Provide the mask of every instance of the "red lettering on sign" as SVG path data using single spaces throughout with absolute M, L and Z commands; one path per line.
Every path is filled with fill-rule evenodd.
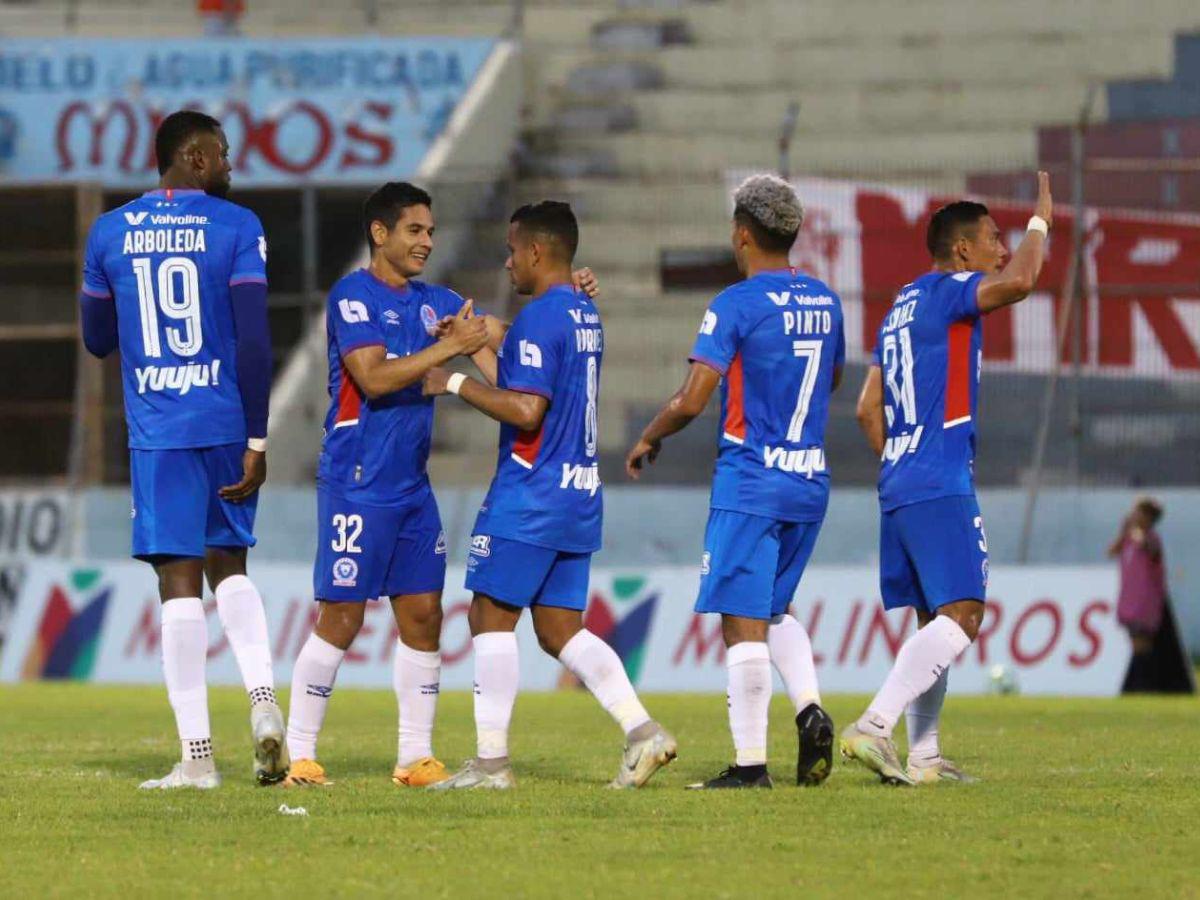
M 847 655 L 849 651 L 860 614 L 862 605 L 862 601 L 857 601 L 852 605 L 851 615 L 842 638 L 837 658 L 837 662 L 839 666 L 844 665 Z
M 1042 600 L 1033 604 L 1023 611 L 1015 623 L 1010 638 L 1010 656 L 1018 665 L 1027 666 L 1035 665 L 1043 660 L 1052 652 L 1061 634 L 1062 622 L 1061 613 L 1056 604 L 1049 600 Z M 1021 645 L 1021 637 L 1025 628 L 1034 617 L 1042 614 L 1049 615 L 1053 628 L 1052 632 L 1041 648 L 1032 652 L 1026 652 Z
M 1088 642 L 1088 649 L 1086 653 L 1080 654 L 1073 652 L 1068 655 L 1068 662 L 1072 667 L 1081 668 L 1091 664 L 1099 654 L 1102 646 L 1102 639 L 1095 629 L 1091 621 L 1093 615 L 1107 615 L 1112 611 L 1112 607 L 1108 602 L 1101 600 L 1096 600 L 1087 605 L 1080 614 L 1079 621 L 1079 628 L 1080 632 Z
M 340 168 L 345 169 L 356 167 L 383 167 L 390 161 L 393 154 L 393 142 L 385 130 L 374 132 L 368 130 L 363 124 L 352 121 L 345 126 L 345 135 L 348 141 L 367 146 L 371 155 L 363 155 L 357 147 L 349 146 L 344 150 L 339 162 Z M 363 111 L 369 113 L 384 123 L 390 118 L 393 105 L 375 102 L 369 102 L 363 105 Z
M 869 658 L 872 644 L 877 635 L 882 636 L 890 656 L 894 660 L 905 638 L 914 610 L 908 606 L 899 620 L 899 625 L 894 631 L 889 628 L 887 612 L 882 606 L 876 606 L 865 631 L 858 658 L 859 664 L 865 664 Z
M 810 613 L 807 630 L 813 650 L 812 654 L 813 658 L 814 666 L 819 666 L 823 664 L 825 659 L 824 654 L 817 651 L 816 646 L 817 642 L 816 635 L 823 611 L 824 601 L 822 599 L 814 602 L 813 606 Z
M 716 664 L 724 664 L 725 651 L 720 618 L 713 617 L 713 624 L 706 636 L 704 628 L 704 617 L 698 614 L 694 614 L 673 655 L 673 665 L 677 667 L 684 661 L 685 654 L 690 645 L 694 645 L 693 654 L 694 662 L 698 665 L 704 662 L 710 651 L 715 648 L 712 661 Z
M 117 163 L 118 169 L 123 172 L 130 172 L 139 134 L 137 118 L 132 107 L 126 101 L 115 101 L 97 111 L 89 104 L 82 101 L 77 101 L 68 105 L 62 112 L 57 123 L 55 141 L 60 171 L 69 171 L 75 168 L 76 162 L 70 151 L 69 133 L 76 117 L 82 117 L 90 126 L 90 151 L 87 158 L 90 166 L 100 166 L 103 162 L 104 139 L 109 127 L 115 119 L 120 119 L 125 126 Z
M 137 623 L 129 636 L 124 649 L 124 656 L 128 658 L 140 652 L 144 655 L 154 655 L 158 653 L 161 636 L 161 629 L 159 623 L 158 611 L 159 603 L 147 600 L 144 604 Z
M 998 629 L 1003 619 L 1003 609 L 1001 605 L 991 600 L 986 600 L 984 617 L 974 643 L 978 656 L 978 660 L 981 665 L 986 664 L 988 659 L 987 648 L 987 642 Z

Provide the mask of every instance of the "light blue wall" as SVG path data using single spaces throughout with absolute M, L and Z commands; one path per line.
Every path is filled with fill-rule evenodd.
M 1042 495 L 1037 508 L 1030 563 L 1101 563 L 1120 522 L 1138 495 L 1150 492 L 1164 503 L 1166 514 L 1160 529 L 1165 543 L 1171 590 L 1188 646 L 1194 654 L 1200 653 L 1200 558 L 1192 555 L 1200 546 L 1200 489 L 1139 490 L 1105 489 L 1080 490 L 1048 489 Z M 596 561 L 609 566 L 689 565 L 698 563 L 707 511 L 708 492 L 701 488 L 606 488 L 605 545 Z M 315 494 L 311 490 L 267 487 L 259 504 L 257 558 L 310 563 L 315 549 Z M 843 489 L 835 490 L 812 562 L 819 564 L 877 564 L 878 511 L 873 490 Z M 124 557 L 128 552 L 128 496 L 124 490 L 107 489 L 88 492 L 84 508 L 83 554 L 94 557 Z M 993 489 L 980 492 L 992 562 L 996 564 L 1016 563 L 1025 496 L 1019 489 Z M 462 562 L 473 521 L 483 494 L 483 489 L 444 489 L 437 492 L 453 562 Z

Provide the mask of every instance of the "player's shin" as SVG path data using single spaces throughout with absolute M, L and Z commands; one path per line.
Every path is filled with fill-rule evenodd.
M 813 703 L 821 704 L 811 642 L 808 634 L 799 621 L 789 614 L 785 613 L 772 619 L 766 635 L 771 661 L 780 675 L 790 699 L 797 714 Z
M 728 709 L 730 726 L 736 753 L 737 767 L 765 766 L 767 758 L 768 713 L 772 687 L 769 649 L 765 642 L 746 641 L 736 644 L 728 649 L 726 657 L 728 678 Z
M 244 684 L 252 703 L 265 702 L 275 703 L 274 682 L 267 624 L 262 598 L 252 581 L 246 575 L 234 575 L 221 580 L 214 592 L 218 613 L 226 636 L 235 655 Z
M 949 668 L 946 668 L 930 688 L 910 702 L 905 712 L 906 724 L 908 736 L 908 757 L 910 765 L 933 765 L 941 758 L 939 739 L 939 720 L 947 689 Z
M 338 669 L 346 652 L 314 634 L 310 635 L 297 658 L 294 668 L 287 728 L 287 745 L 292 760 L 315 760 L 317 741 L 336 679 Z
M 399 716 L 397 767 L 406 767 L 415 762 L 433 756 L 432 735 L 440 686 L 441 657 L 438 651 L 422 651 L 411 648 L 398 639 L 393 664 L 393 685 L 397 700 Z
M 893 667 L 881 688 L 862 717 L 858 721 L 858 728 L 863 732 L 889 738 L 900 715 L 910 703 L 930 689 L 941 675 L 970 644 L 972 639 L 951 617 L 941 615 L 908 639 L 900 649 Z
M 477 755 L 483 767 L 502 767 L 507 765 L 509 725 L 518 690 L 519 674 L 519 657 L 516 635 L 512 632 L 502 631 L 479 634 L 473 638 L 475 671 L 474 688 L 474 709 L 477 732 Z
M 651 723 L 651 717 L 640 701 L 618 655 L 608 644 L 585 628 L 578 631 L 563 647 L 558 656 L 561 663 L 584 684 L 622 729 L 626 736 L 636 740 L 641 737 L 639 730 Z
M 208 643 L 207 625 L 202 601 L 196 597 L 172 598 L 161 605 L 162 650 L 164 677 L 181 744 L 185 775 L 191 776 L 212 770 L 212 746 L 205 674 Z

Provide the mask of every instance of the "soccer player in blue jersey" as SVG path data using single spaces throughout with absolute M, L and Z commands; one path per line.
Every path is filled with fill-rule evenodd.
M 503 325 L 493 317 L 473 316 L 472 304 L 450 289 L 418 280 L 433 249 L 435 227 L 430 194 L 412 184 L 392 181 L 375 191 L 364 204 L 363 224 L 371 255 L 369 267 L 346 275 L 329 292 L 327 315 L 330 406 L 318 471 L 318 551 L 314 567 L 314 592 L 319 604 L 318 620 L 295 663 L 287 739 L 293 762 L 285 786 L 330 784 L 315 749 L 339 666 L 363 623 L 367 600 L 389 597 L 399 634 L 393 662 L 393 682 L 399 709 L 398 752 L 392 779 L 399 786 L 422 787 L 447 777 L 445 767 L 432 753 L 432 733 L 440 682 L 441 599 L 446 569 L 446 546 L 439 513 L 426 471 L 434 418 L 434 398 L 423 395 L 421 381 L 429 370 L 459 355 L 471 357 L 489 382 L 496 379 L 496 357 L 489 344 L 503 338 Z M 569 275 L 596 291 L 589 271 Z
M 919 630 L 903 644 L 888 677 L 864 714 L 841 734 L 842 753 L 867 765 L 887 784 L 914 784 L 974 780 L 940 755 L 938 723 L 946 691 L 949 667 L 976 638 L 984 613 L 988 563 L 986 538 L 974 488 L 975 427 L 981 360 L 981 322 L 984 315 L 1024 299 L 1034 290 L 1041 268 L 1053 209 L 1048 176 L 1039 172 L 1039 196 L 1024 238 L 1010 259 L 999 229 L 984 205 L 963 200 L 941 208 L 932 216 L 926 235 L 934 269 L 902 288 L 880 326 L 874 356 L 858 401 L 858 418 L 873 451 L 880 456 L 879 496 L 881 512 L 880 585 L 885 608 L 915 607 Z M 902 767 L 891 734 L 905 709 L 909 740 L 907 767 Z
M 450 779 L 432 786 L 437 789 L 510 788 L 516 785 L 508 759 L 508 730 L 519 681 L 518 646 L 514 631 L 523 609 L 530 609 L 540 646 L 580 679 L 625 732 L 627 742 L 620 769 L 611 787 L 639 788 L 677 753 L 674 739 L 651 718 L 639 700 L 615 650 L 583 626 L 591 556 L 601 544 L 602 495 L 597 460 L 597 412 L 603 344 L 601 320 L 592 301 L 571 286 L 571 266 L 578 244 L 578 225 L 568 204 L 547 201 L 518 209 L 509 221 L 507 270 L 518 294 L 534 297 L 516 317 L 502 344 L 496 386 L 438 369 L 425 378 L 426 394 L 452 393 L 501 424 L 497 470 L 477 519 L 471 543 L 466 587 L 474 592 L 469 616 L 475 661 L 475 713 L 478 755 Z
M 101 358 L 120 348 L 133 496 L 133 555 L 155 566 L 162 603 L 162 648 L 165 679 L 182 746 L 182 760 L 167 776 L 142 783 L 141 788 L 215 787 L 221 783 L 213 761 L 205 676 L 208 635 L 201 593 L 205 575 L 215 596 L 219 616 L 249 693 L 257 779 L 266 785 L 284 778 L 287 766 L 282 716 L 276 703 L 267 627 L 261 597 L 246 573 L 247 548 L 254 545 L 253 527 L 259 488 L 264 483 L 271 354 L 267 315 L 266 242 L 255 214 L 224 199 L 230 187 L 228 144 L 218 121 L 202 113 L 182 110 L 165 118 L 155 135 L 160 187 L 98 218 L 87 240 L 81 298 L 83 339 L 89 351 Z
M 717 295 L 702 320 L 685 383 L 649 424 L 626 458 L 627 473 L 636 480 L 644 464 L 655 462 L 664 439 L 680 431 L 702 412 L 719 383 L 721 388 L 721 427 L 696 612 L 721 614 L 728 675 L 728 713 L 736 755 L 735 764 L 695 788 L 771 788 L 766 756 L 772 661 L 780 673 L 795 709 L 799 741 L 797 783 L 817 785 L 829 777 L 834 724 L 821 706 L 809 635 L 788 610 L 816 541 L 828 503 L 829 475 L 823 444 L 830 396 L 840 382 L 845 350 L 840 297 L 821 281 L 790 266 L 788 256 L 803 221 L 803 207 L 789 183 L 773 175 L 756 175 L 743 182 L 735 192 L 731 240 L 737 265 L 745 279 Z

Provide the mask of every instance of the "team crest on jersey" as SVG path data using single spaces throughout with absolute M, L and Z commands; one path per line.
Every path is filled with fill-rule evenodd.
M 444 530 L 440 531 L 434 549 L 435 554 L 444 555 L 447 553 L 447 544 Z
M 420 315 L 422 323 L 427 333 L 432 336 L 436 336 L 438 318 L 434 309 L 428 304 L 423 304 L 420 309 Z
M 711 573 L 711 552 L 705 551 L 702 555 L 700 569 L 701 576 L 705 576 Z
M 473 535 L 471 539 L 470 554 L 481 557 L 486 557 L 490 556 L 490 536 L 486 535 Z
M 358 573 L 358 565 L 356 561 L 348 557 L 341 557 L 333 563 L 333 585 L 339 587 L 355 587 Z

